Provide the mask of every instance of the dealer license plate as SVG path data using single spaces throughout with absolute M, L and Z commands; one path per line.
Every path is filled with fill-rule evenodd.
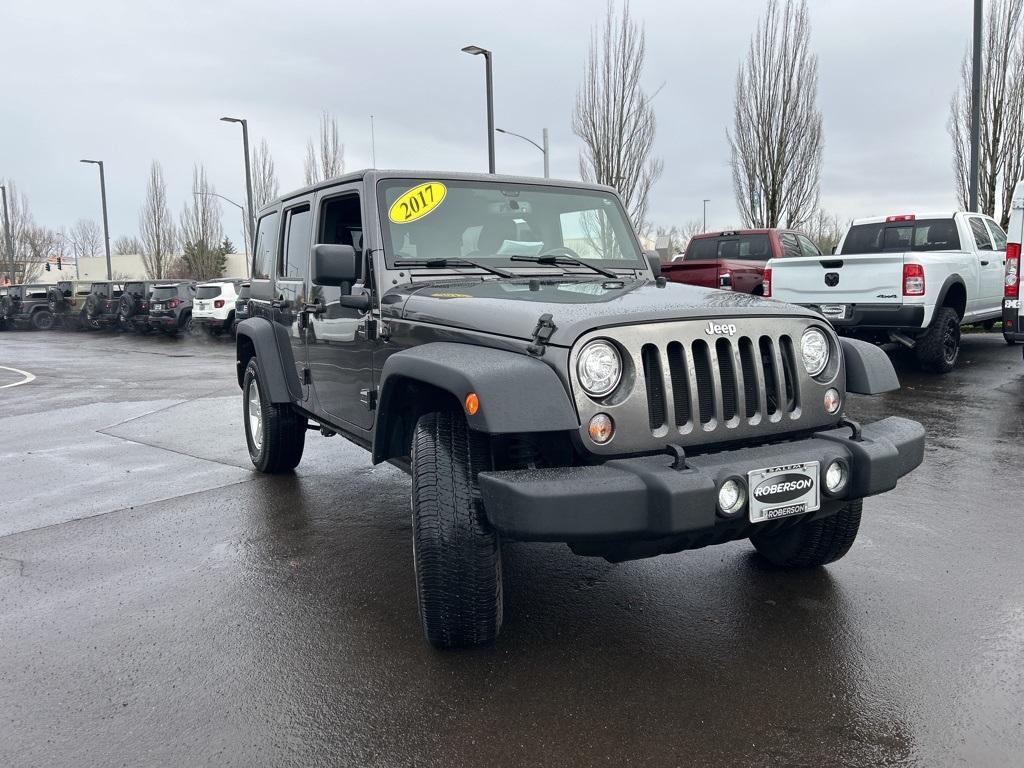
M 825 304 L 820 306 L 821 313 L 828 319 L 835 319 L 840 320 L 847 319 L 849 309 L 848 305 L 840 304 Z
M 749 503 L 749 518 L 752 524 L 814 511 L 820 508 L 819 461 L 754 470 L 748 473 Z

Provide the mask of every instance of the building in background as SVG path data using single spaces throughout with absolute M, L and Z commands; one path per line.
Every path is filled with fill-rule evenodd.
M 59 271 L 55 259 L 51 260 L 49 271 L 43 269 L 37 282 L 45 284 L 53 284 L 59 281 L 77 279 L 99 281 L 107 279 L 106 256 L 80 258 L 76 275 L 76 266 L 73 260 L 63 259 Z M 113 279 L 148 279 L 141 255 L 112 255 L 111 260 Z M 223 277 L 244 278 L 247 274 L 246 254 L 240 253 L 232 253 L 227 256 L 226 268 Z

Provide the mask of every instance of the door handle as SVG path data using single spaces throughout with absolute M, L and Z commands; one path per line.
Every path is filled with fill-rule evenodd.
M 981 260 L 980 262 L 981 266 L 986 266 L 990 264 L 989 260 Z

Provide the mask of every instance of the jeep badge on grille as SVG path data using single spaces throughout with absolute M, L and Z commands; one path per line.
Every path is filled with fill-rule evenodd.
M 710 321 L 709 320 L 704 332 L 708 335 L 722 334 L 730 336 L 734 335 L 737 331 L 735 324 L 716 324 Z

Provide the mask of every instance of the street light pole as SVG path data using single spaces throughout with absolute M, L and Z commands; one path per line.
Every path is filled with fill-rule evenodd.
M 246 119 L 225 116 L 220 119 L 221 121 L 239 123 L 242 128 L 246 190 L 248 210 L 246 231 L 244 235 L 247 247 L 251 247 L 251 239 L 254 235 L 255 212 L 253 206 L 251 171 L 249 143 Z
M 493 95 L 492 68 L 492 51 L 470 44 L 460 50 L 473 55 L 483 55 L 485 59 L 486 83 L 487 117 L 489 173 L 495 174 L 495 151 L 494 128 Z
M 10 230 L 10 214 L 7 213 L 7 188 L 5 184 L 0 184 L 0 191 L 3 195 L 3 219 L 4 245 L 6 246 L 8 271 L 7 278 L 13 286 L 14 283 L 14 239 L 11 235 Z
M 542 138 L 543 146 L 525 136 L 500 128 L 496 128 L 495 131 L 508 135 L 514 136 L 528 142 L 542 152 L 544 163 L 544 178 L 549 178 L 549 154 L 548 131 L 547 127 L 542 129 Z
M 703 199 L 703 229 L 702 231 L 706 233 L 707 229 L 707 205 L 710 201 L 710 199 Z
M 970 151 L 969 186 L 969 211 L 978 212 L 980 145 L 980 113 L 982 66 L 982 30 L 983 0 L 974 0 L 973 51 L 971 102 Z
M 105 185 L 104 162 L 101 160 L 96 160 L 82 159 L 80 162 L 88 164 L 95 164 L 99 166 L 99 170 L 101 190 L 102 211 L 104 234 L 104 239 L 107 273 L 107 280 L 112 280 L 112 271 L 109 233 Z

